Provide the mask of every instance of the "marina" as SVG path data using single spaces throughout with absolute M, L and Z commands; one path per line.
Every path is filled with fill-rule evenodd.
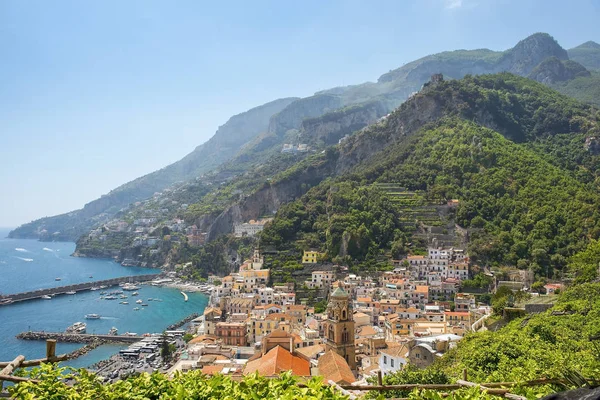
M 67 327 L 77 322 L 86 322 L 86 334 L 106 335 L 114 327 L 118 333 L 135 332 L 142 334 L 163 331 L 168 325 L 180 320 L 191 313 L 203 311 L 208 300 L 205 295 L 198 293 L 189 293 L 189 302 L 184 302 L 179 290 L 164 286 L 153 286 L 148 283 L 137 286 L 135 291 L 127 291 L 121 287 L 96 282 L 103 281 L 138 282 L 138 276 L 153 274 L 158 270 L 135 267 L 124 267 L 110 260 L 70 257 L 75 247 L 74 243 L 46 243 L 33 240 L 5 239 L 0 233 L 0 260 L 6 261 L 0 268 L 9 279 L 0 280 L 0 293 L 32 292 L 40 288 L 51 288 L 58 285 L 71 285 L 86 284 L 90 290 L 77 291 L 76 295 L 58 295 L 42 294 L 35 300 L 14 302 L 8 306 L 0 306 L 0 318 L 4 322 L 0 328 L 3 344 L 0 348 L 0 360 L 12 359 L 15 355 L 22 354 L 28 359 L 37 358 L 45 352 L 43 340 L 22 340 L 15 337 L 22 332 L 64 332 Z M 98 347 L 78 351 L 86 343 L 79 343 L 80 338 L 76 341 L 57 341 L 57 354 L 77 352 L 78 358 L 71 358 L 63 364 L 76 368 L 86 367 L 108 358 L 123 348 L 120 342 L 101 343 Z M 102 291 L 108 296 L 111 291 L 122 291 L 130 297 L 137 292 L 139 297 L 132 297 L 133 301 L 117 297 L 117 301 L 107 301 L 100 299 Z M 34 262 L 26 262 L 10 257 L 17 254 L 15 247 L 26 248 Z M 134 303 L 135 298 L 153 299 L 146 308 Z M 100 319 L 85 319 L 85 314 L 99 314 Z M 52 299 L 42 299 L 42 295 L 48 295 Z M 55 281 L 55 277 L 62 277 L 60 282 Z M 91 274 L 97 281 L 89 280 Z M 130 304 L 119 304 L 122 300 Z M 41 250 L 45 247 L 53 250 Z

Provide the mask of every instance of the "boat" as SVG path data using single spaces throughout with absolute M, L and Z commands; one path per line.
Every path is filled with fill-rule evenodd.
M 42 299 L 47 300 L 51 300 L 52 298 L 52 297 L 48 295 L 45 295 L 41 297 Z
M 72 333 L 81 334 L 86 333 L 86 329 L 87 325 L 85 323 L 81 322 L 76 322 L 76 323 L 68 327 L 66 330 L 67 333 Z
M 108 300 L 114 300 L 118 298 L 115 296 L 110 295 L 108 296 L 107 296 L 103 299 Z
M 101 293 L 100 291 L 100 295 L 105 295 L 108 293 L 106 291 L 102 291 Z
M 99 290 L 99 287 L 94 287 L 90 288 L 91 291 L 95 291 Z
M 102 285 L 101 284 L 100 289 L 105 289 L 108 287 L 104 285 Z
M 136 296 L 140 294 L 136 291 L 137 292 L 133 292 L 132 295 L 132 296 Z
M 120 295 L 121 300 L 122 299 L 125 299 L 129 297 L 126 295 Z
M 142 304 L 143 302 L 144 301 L 140 299 L 135 302 L 138 304 Z
M 65 294 L 70 295 L 75 295 L 76 293 L 76 291 L 68 291 L 66 292 L 65 293 Z
M 146 303 L 142 303 L 141 306 L 146 307 L 149 305 Z
M 148 301 L 153 301 L 153 298 L 148 298 Z
M 109 330 L 108 335 L 110 335 L 114 336 L 118 335 L 118 329 L 115 327 L 113 327 Z
M 61 281 L 61 278 L 57 278 L 59 277 L 55 278 L 55 281 Z
M 99 319 L 102 317 L 98 314 L 86 314 L 85 317 L 87 319 Z
M 137 311 L 141 309 L 138 307 L 136 307 L 132 310 Z
M 93 279 L 93 276 L 91 275 L 90 274 L 89 279 Z
M 126 301 L 121 301 L 120 304 L 126 305 L 130 304 Z
M 121 287 L 123 288 L 121 289 L 128 291 L 134 291 L 139 290 L 139 287 L 135 285 L 128 283 L 127 283 Z
M 10 304 L 14 302 L 12 298 L 3 298 L 5 299 L 0 299 L 0 305 L 6 305 Z

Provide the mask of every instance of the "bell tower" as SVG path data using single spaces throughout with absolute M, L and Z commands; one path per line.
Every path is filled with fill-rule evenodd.
M 355 334 L 352 308 L 349 294 L 339 285 L 329 296 L 329 302 L 327 306 L 327 319 L 325 322 L 325 342 L 326 352 L 332 350 L 344 358 L 352 370 L 356 370 L 355 345 Z

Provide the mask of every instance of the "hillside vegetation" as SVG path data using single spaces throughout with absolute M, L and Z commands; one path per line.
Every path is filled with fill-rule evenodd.
M 389 200 L 374 184 L 392 184 L 421 193 L 431 201 L 461 200 L 454 219 L 458 224 L 472 231 L 470 253 L 476 262 L 486 265 L 508 264 L 530 269 L 540 275 L 549 276 L 564 269 L 566 259 L 585 246 L 587 238 L 597 238 L 600 234 L 598 219 L 597 157 L 583 148 L 585 135 L 598 134 L 597 111 L 534 82 L 508 74 L 464 78 L 459 81 L 445 82 L 422 92 L 391 115 L 385 123 L 372 127 L 356 137 L 349 152 L 343 148 L 332 154 L 305 160 L 278 179 L 297 179 L 302 164 L 344 163 L 363 147 L 386 142 L 393 144 L 353 165 L 348 173 L 323 182 L 299 199 L 281 207 L 274 221 L 263 231 L 262 240 L 281 249 L 316 247 L 327 253 L 328 258 L 344 257 L 348 260 L 366 261 L 392 250 L 396 255 L 405 250 L 412 230 L 399 224 L 402 216 L 397 204 Z M 428 99 L 435 101 L 440 116 L 410 136 L 397 136 L 399 127 L 406 123 L 413 108 L 424 109 L 418 104 L 428 104 Z

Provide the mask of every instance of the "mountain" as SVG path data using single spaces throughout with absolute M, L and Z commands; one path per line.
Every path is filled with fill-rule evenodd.
M 232 117 L 206 142 L 182 159 L 164 168 L 124 184 L 98 199 L 86 204 L 82 209 L 53 217 L 46 217 L 21 226 L 9 233 L 9 237 L 18 238 L 39 238 L 43 240 L 67 240 L 74 241 L 82 234 L 97 224 L 107 220 L 117 212 L 132 203 L 145 199 L 179 181 L 186 181 L 207 172 L 233 156 L 242 146 L 261 132 L 267 129 L 271 116 L 284 109 L 298 98 L 285 98 L 273 101 Z
M 395 197 L 415 193 L 429 204 L 444 204 L 445 199 L 458 199 L 460 203 L 453 213 L 453 221 L 471 235 L 470 254 L 476 262 L 486 265 L 515 265 L 533 270 L 538 275 L 549 276 L 563 268 L 567 257 L 585 246 L 587 238 L 597 238 L 600 234 L 596 204 L 600 201 L 598 182 L 598 156 L 586 149 L 585 140 L 600 134 L 598 110 L 575 101 L 533 81 L 507 74 L 472 77 L 432 84 L 406 102 L 383 121 L 353 136 L 336 148 L 304 162 L 276 178 L 261 190 L 276 192 L 281 200 L 283 189 L 310 183 L 311 189 L 301 197 L 291 192 L 296 199 L 279 208 L 274 221 L 262 232 L 261 245 L 281 250 L 298 252 L 309 245 L 319 248 L 330 260 L 358 264 L 364 271 L 370 261 L 388 251 L 404 251 L 419 226 L 402 224 L 402 215 L 410 211 Z M 242 209 L 254 201 L 251 196 L 235 207 Z M 566 138 L 572 145 L 560 146 Z
M 556 89 L 579 93 L 579 87 L 585 87 L 591 94 L 591 102 L 595 101 L 595 81 L 589 81 L 588 70 L 569 60 L 567 52 L 548 34 L 537 33 L 524 39 L 507 51 L 477 50 L 460 50 L 427 56 L 382 75 L 377 81 L 350 86 L 333 88 L 302 99 L 290 98 L 276 101 L 231 118 L 209 141 L 177 163 L 133 181 L 86 205 L 83 209 L 59 216 L 46 218 L 25 225 L 10 233 L 14 237 L 38 237 L 43 239 L 74 240 L 92 227 L 110 220 L 118 211 L 143 200 L 179 181 L 187 181 L 202 175 L 206 184 L 217 185 L 232 179 L 246 181 L 236 191 L 254 190 L 259 183 L 249 175 L 264 176 L 265 170 L 275 173 L 282 171 L 310 154 L 300 154 L 295 159 L 278 157 L 283 145 L 309 144 L 313 152 L 321 151 L 348 135 L 365 127 L 388 113 L 418 91 L 429 79 L 432 74 L 440 73 L 449 78 L 459 79 L 468 74 L 480 74 L 507 71 L 537 79 L 553 85 L 584 80 L 574 87 Z M 236 195 L 207 197 L 221 199 L 211 206 L 212 212 L 226 207 Z M 194 215 L 208 223 L 198 212 L 187 213 L 190 218 Z M 196 206 L 191 211 L 205 210 L 204 206 Z M 194 202 L 205 203 L 201 197 Z M 274 202 L 280 204 L 285 198 Z M 274 157 L 279 161 L 269 162 Z M 258 175 L 253 171 L 262 170 Z
M 576 78 L 583 78 L 590 77 L 591 73 L 582 65 L 572 60 L 561 60 L 554 56 L 545 59 L 532 70 L 528 77 L 539 82 L 546 84 L 553 84 L 559 82 L 569 81 Z
M 568 54 L 570 59 L 579 63 L 583 65 L 584 67 L 592 69 L 600 69 L 600 44 L 592 41 L 588 41 L 574 48 L 568 50 Z

